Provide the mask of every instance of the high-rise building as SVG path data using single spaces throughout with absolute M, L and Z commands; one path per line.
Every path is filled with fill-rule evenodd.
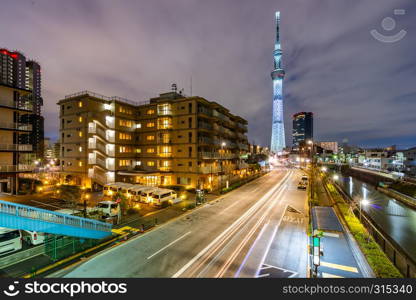
M 120 181 L 158 186 L 179 185 L 188 188 L 196 188 L 217 189 L 221 186 L 225 187 L 227 181 L 232 182 L 247 172 L 246 165 L 240 158 L 248 152 L 247 129 L 247 121 L 240 117 L 232 114 L 224 106 L 197 96 L 187 97 L 175 91 L 162 94 L 143 103 L 136 103 L 120 97 L 108 97 L 85 91 L 67 96 L 58 102 L 60 109 L 60 147 L 61 177 L 67 182 L 95 188 L 111 182 Z
M 0 127 L 0 193 L 6 193 L 17 194 L 19 187 L 19 174 L 25 172 L 31 172 L 34 166 L 30 164 L 30 157 L 32 150 L 32 145 L 25 143 L 21 143 L 20 135 L 29 134 L 32 130 L 31 124 L 21 122 L 21 116 L 32 113 L 32 104 L 27 97 L 30 93 L 30 91 L 11 86 L 0 82 L 0 114 L 1 118 Z
M 41 96 L 41 71 L 39 63 L 31 60 L 27 60 L 23 53 L 2 48 L 0 51 L 0 83 L 9 86 L 30 91 L 30 93 L 26 93 L 22 96 L 28 99 L 32 106 L 32 114 L 25 114 L 21 116 L 19 121 L 23 123 L 28 123 L 32 124 L 33 132 L 19 135 L 20 143 L 28 144 L 32 144 L 33 148 L 33 155 L 32 159 L 39 158 L 43 158 L 44 119 L 41 115 L 41 106 L 44 104 Z
M 293 146 L 294 148 L 298 148 L 301 143 L 313 139 L 313 113 L 311 112 L 300 112 L 293 115 L 293 121 L 292 138 Z
M 279 11 L 275 13 L 276 23 L 276 39 L 274 53 L 274 69 L 271 75 L 273 82 L 273 107 L 272 111 L 273 115 L 272 120 L 271 151 L 275 153 L 281 152 L 285 146 L 284 118 L 283 109 L 283 97 L 282 88 L 283 80 L 285 73 L 283 69 L 282 70 L 281 59 L 282 53 L 280 41 L 279 27 L 280 23 L 280 13 Z
M 338 142 L 334 141 L 329 141 L 325 142 L 320 142 L 318 143 L 320 147 L 321 147 L 325 150 L 332 151 L 332 153 L 337 154 L 338 152 Z

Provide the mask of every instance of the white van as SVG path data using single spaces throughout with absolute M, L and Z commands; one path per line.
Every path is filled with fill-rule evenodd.
M 13 252 L 22 249 L 22 235 L 20 230 L 13 229 L 2 227 L 0 227 L 0 255 Z
M 147 186 L 139 185 L 134 185 L 133 187 L 129 188 L 127 192 L 127 196 L 132 200 L 130 201 L 140 202 L 140 199 L 141 191 L 147 188 Z
M 41 232 L 32 231 L 22 230 L 22 234 L 23 240 L 25 240 L 28 244 L 33 245 L 39 245 L 45 242 L 45 233 Z
M 152 204 L 156 206 L 161 206 L 163 202 L 168 202 L 171 204 L 178 198 L 176 192 L 168 189 L 164 189 L 160 188 L 153 192 L 152 193 Z
M 119 204 L 113 201 L 103 201 L 98 203 L 97 208 L 100 212 L 101 211 L 104 217 L 111 217 L 118 216 L 119 208 L 120 210 Z
M 147 203 L 151 203 L 152 201 L 152 193 L 159 189 L 156 187 L 147 187 L 141 191 L 140 194 L 140 202 Z
M 106 184 L 103 189 L 103 196 L 111 196 L 118 192 L 119 188 L 120 188 L 117 184 L 113 183 L 109 183 L 111 184 Z

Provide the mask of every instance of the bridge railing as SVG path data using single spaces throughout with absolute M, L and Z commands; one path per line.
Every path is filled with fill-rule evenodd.
M 95 220 L 83 218 L 76 216 L 69 215 L 47 210 L 23 205 L 0 200 L 0 213 L 7 214 L 24 218 L 28 218 L 41 221 L 58 224 L 93 230 L 108 232 L 111 232 L 112 225 L 110 224 Z

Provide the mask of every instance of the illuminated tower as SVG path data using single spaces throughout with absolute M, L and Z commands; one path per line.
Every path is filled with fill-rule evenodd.
M 273 82 L 273 107 L 271 145 L 271 151 L 275 153 L 282 151 L 285 146 L 284 117 L 283 112 L 283 100 L 282 87 L 284 75 L 285 73 L 281 66 L 281 58 L 282 54 L 279 33 L 280 14 L 279 10 L 276 14 L 276 39 L 274 53 L 274 69 L 271 74 Z

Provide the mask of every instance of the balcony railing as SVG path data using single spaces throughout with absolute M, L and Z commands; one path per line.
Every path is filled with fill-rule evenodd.
M 30 144 L 0 144 L 0 151 L 26 151 L 28 152 L 33 151 L 33 146 Z
M 107 101 L 117 101 L 126 103 L 131 105 L 135 105 L 135 106 L 148 104 L 151 102 L 149 101 L 144 101 L 138 102 L 134 101 L 124 98 L 116 96 L 109 97 L 93 92 L 85 90 L 86 91 L 83 91 L 72 94 L 65 96 L 65 99 L 82 96 L 89 96 L 101 99 Z
M 172 171 L 172 167 L 170 166 L 166 166 L 168 167 L 159 167 L 159 171 L 164 172 L 168 172 Z
M 32 125 L 30 124 L 21 123 L 9 122 L 0 122 L 0 128 L 7 129 L 19 130 L 26 131 L 32 131 Z
M 9 172 L 28 172 L 33 171 L 35 167 L 32 165 L 21 164 L 17 165 L 0 165 L 0 173 Z
M 201 129 L 212 130 L 213 128 L 211 124 L 203 122 L 199 122 L 198 124 L 198 128 Z
M 198 140 L 199 143 L 202 144 L 214 144 L 214 140 L 212 138 L 204 137 L 199 137 Z
M 9 107 L 15 109 L 23 110 L 27 111 L 31 111 L 33 110 L 33 106 L 32 102 L 26 100 L 26 101 L 21 100 L 19 101 L 15 101 L 11 100 L 8 101 L 4 99 L 0 99 L 0 106 L 4 106 Z
M 204 166 L 206 167 L 199 167 L 198 171 L 200 172 L 198 173 L 204 174 L 208 174 L 221 172 L 221 167 L 218 166 L 214 167 L 208 166 Z
M 203 159 L 230 159 L 237 158 L 238 156 L 237 154 L 233 153 L 226 153 L 222 154 L 217 152 L 199 152 L 200 157 Z

